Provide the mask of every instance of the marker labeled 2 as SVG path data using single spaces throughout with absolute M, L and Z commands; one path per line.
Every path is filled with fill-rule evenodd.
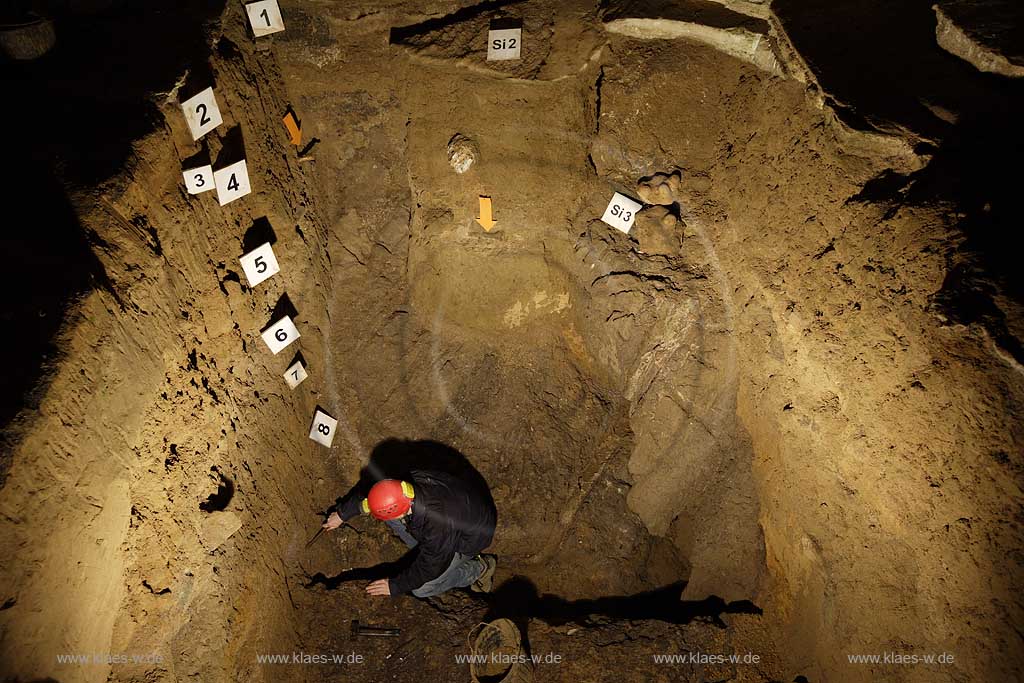
M 275 355 L 288 346 L 300 337 L 298 330 L 289 316 L 285 316 L 274 323 L 261 334 L 261 336 L 273 354 Z
M 208 165 L 183 171 L 183 176 L 188 193 L 195 195 L 214 189 L 215 186 L 213 169 L 211 165 Z
M 487 61 L 519 60 L 521 55 L 522 35 L 522 28 L 509 28 L 511 29 L 489 30 L 488 35 L 488 44 Z
M 194 140 L 198 140 L 207 133 L 213 130 L 223 122 L 212 87 L 210 87 L 182 103 L 183 112 L 187 123 Z
M 250 286 L 254 287 L 276 274 L 280 271 L 279 265 L 270 243 L 268 242 L 239 258 L 240 262 Z
M 254 35 L 260 37 L 283 31 L 285 30 L 282 16 L 277 0 L 262 0 L 245 5 L 246 10 Z
M 219 204 L 223 206 L 250 193 L 251 189 L 246 163 L 244 159 L 214 172 L 214 178 Z
M 326 413 L 319 409 L 314 413 L 313 423 L 309 434 L 309 438 L 326 447 L 330 448 L 333 442 L 338 421 Z
M 635 219 L 637 212 L 643 208 L 641 204 L 621 194 L 616 192 L 613 196 L 601 220 L 611 226 L 625 233 L 629 233 Z

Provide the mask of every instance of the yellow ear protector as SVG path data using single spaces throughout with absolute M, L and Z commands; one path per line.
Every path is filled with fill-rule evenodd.
M 403 495 L 410 500 L 414 499 L 415 493 L 412 484 L 403 480 L 400 482 Z M 370 510 L 369 506 L 368 499 L 364 498 L 361 503 L 361 509 L 364 514 L 369 514 Z

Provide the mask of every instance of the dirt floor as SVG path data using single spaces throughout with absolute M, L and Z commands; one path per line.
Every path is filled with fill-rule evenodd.
M 1021 148 L 1022 85 L 942 51 L 930 3 L 760 1 L 452 2 L 280 0 L 286 31 L 254 39 L 242 5 L 192 0 L 171 11 L 105 1 L 75 8 L 48 2 L 59 28 L 55 51 L 33 62 L 3 64 L 6 82 L 40 113 L 25 124 L 3 113 L 26 174 L 9 188 L 14 218 L 2 240 L 14 263 L 3 283 L 31 294 L 10 306 L 4 320 L 24 327 L 4 404 L 0 543 L 0 679 L 14 681 L 470 681 L 471 629 L 499 618 L 512 619 L 535 666 L 517 672 L 538 681 L 996 681 L 1022 676 L 1021 402 L 1024 388 L 1020 278 L 1010 250 L 1017 175 L 1002 170 Z M 354 483 L 373 453 L 428 467 L 462 456 L 489 482 L 498 511 L 496 589 L 487 596 L 458 591 L 431 600 L 370 598 L 362 588 L 400 563 L 406 548 L 374 519 L 360 518 L 306 546 L 327 508 Z M 254 192 L 223 207 L 212 193 L 187 195 L 181 171 L 206 162 L 218 169 L 244 152 Z M 213 84 L 225 123 L 195 143 L 179 102 Z M 487 31 L 493 20 L 522 22 L 521 59 L 486 62 Z M 237 258 L 271 240 L 282 273 L 251 288 Z M 628 236 L 599 220 L 615 191 L 645 204 Z M 275 357 L 259 332 L 287 312 L 303 336 Z M 340 421 L 330 449 L 306 438 L 317 407 Z M 351 622 L 400 628 L 393 639 L 354 636 Z M 291 391 L 281 376 L 300 357 L 311 377 Z M 293 147 L 281 119 L 291 106 L 301 123 L 303 143 Z M 480 196 L 491 197 L 496 225 L 488 232 L 477 223 Z M 344 660 L 303 663 L 304 654 Z

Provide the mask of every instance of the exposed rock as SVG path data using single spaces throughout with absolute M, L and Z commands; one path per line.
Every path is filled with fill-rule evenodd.
M 148 572 L 143 580 L 143 585 L 153 593 L 158 595 L 171 592 L 175 579 L 173 574 L 166 565 Z
M 768 41 L 764 40 L 767 35 L 739 27 L 721 28 L 693 22 L 664 19 L 624 18 L 608 22 L 604 27 L 610 32 L 642 39 L 687 39 L 706 44 L 724 53 L 752 64 L 768 72 L 783 75 L 783 70 Z
M 479 149 L 475 141 L 460 134 L 456 134 L 449 142 L 447 148 L 447 153 L 448 161 L 457 174 L 464 174 L 475 162 L 479 155 Z
M 678 255 L 681 245 L 681 233 L 678 227 L 678 219 L 665 206 L 651 206 L 640 211 L 637 215 L 632 229 L 631 234 L 639 243 L 639 250 L 644 253 L 671 256 Z M 667 185 L 662 185 L 658 187 L 667 187 Z
M 242 525 L 240 518 L 234 512 L 213 512 L 204 520 L 202 528 L 202 541 L 205 548 L 211 551 L 223 545 Z
M 807 93 L 826 114 L 826 123 L 842 141 L 848 152 L 856 157 L 872 157 L 882 153 L 894 168 L 904 173 L 918 171 L 927 161 L 927 157 L 916 153 L 915 146 L 920 140 L 900 126 L 889 126 L 880 121 L 856 122 L 854 117 L 843 116 L 844 105 L 823 88 L 814 73 L 794 46 L 778 16 L 767 4 L 744 2 L 740 0 L 683 0 L 670 6 L 629 3 L 606 14 L 604 27 L 607 32 L 642 40 L 685 40 L 703 44 L 774 75 L 787 77 L 808 85 Z M 618 150 L 605 150 L 614 156 Z
M 53 22 L 30 14 L 24 23 L 3 26 L 0 30 L 0 51 L 9 58 L 15 60 L 32 60 L 40 58 L 52 50 L 56 41 L 56 36 Z
M 1001 0 L 946 0 L 933 6 L 937 18 L 936 37 L 938 44 L 948 52 L 970 63 L 981 71 L 1015 78 L 1024 77 L 1024 6 L 1019 1 Z
M 682 178 L 681 172 L 677 170 L 670 174 L 658 173 L 640 180 L 637 185 L 637 193 L 644 203 L 654 205 L 670 206 L 678 201 L 678 195 Z

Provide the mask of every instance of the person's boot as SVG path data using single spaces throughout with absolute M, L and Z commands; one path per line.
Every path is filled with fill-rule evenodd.
M 470 587 L 470 591 L 486 593 L 490 592 L 493 586 L 493 579 L 496 566 L 496 556 L 489 554 L 482 554 L 477 556 L 484 566 L 484 570 L 474 583 Z

